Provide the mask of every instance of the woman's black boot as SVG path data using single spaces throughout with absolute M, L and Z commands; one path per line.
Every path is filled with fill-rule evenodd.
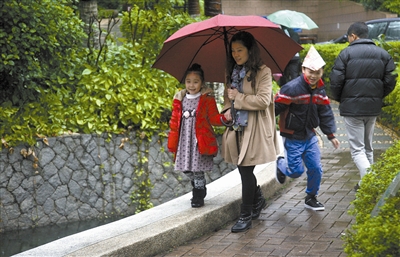
M 194 208 L 196 208 L 204 206 L 204 199 L 206 195 L 206 188 L 203 189 L 193 188 L 192 192 L 193 194 L 193 198 L 191 200 L 191 206 Z
M 260 215 L 261 211 L 266 205 L 267 204 L 265 199 L 262 193 L 260 186 L 257 186 L 253 202 L 252 213 L 252 218 L 253 220 L 257 219 Z
M 238 220 L 235 225 L 231 228 L 231 231 L 232 233 L 243 232 L 251 228 L 252 226 L 252 205 L 243 205 L 242 203 L 241 207 L 241 211 L 240 216 Z

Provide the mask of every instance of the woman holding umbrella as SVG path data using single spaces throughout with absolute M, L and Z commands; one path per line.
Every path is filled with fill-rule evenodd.
M 242 232 L 252 227 L 252 219 L 257 219 L 266 202 L 256 178 L 253 172 L 256 165 L 267 163 L 275 160 L 279 149 L 275 125 L 274 102 L 272 90 L 272 76 L 270 68 L 263 64 L 256 41 L 251 33 L 244 31 L 240 31 L 233 36 L 229 45 L 230 53 L 227 63 L 229 78 L 225 91 L 223 112 L 227 120 L 234 120 L 234 124 L 225 131 L 222 140 L 222 155 L 226 162 L 236 164 L 240 173 L 242 184 L 242 200 L 240 216 L 238 220 L 231 230 L 233 232 Z M 232 105 L 235 112 L 231 110 Z

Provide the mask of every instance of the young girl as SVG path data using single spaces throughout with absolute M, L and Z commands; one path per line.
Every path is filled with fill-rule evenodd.
M 174 97 L 170 125 L 170 131 L 168 139 L 168 149 L 175 154 L 175 170 L 184 172 L 189 178 L 193 187 L 191 203 L 191 207 L 200 207 L 204 205 L 204 199 L 206 195 L 206 180 L 203 172 L 212 170 L 213 166 L 213 157 L 217 155 L 218 151 L 218 146 L 216 137 L 212 126 L 223 126 L 221 119 L 227 121 L 222 114 L 219 114 L 215 100 L 212 94 L 212 89 L 205 89 L 204 78 L 204 73 L 199 64 L 193 64 L 187 71 L 185 77 L 185 84 L 186 88 L 177 93 Z

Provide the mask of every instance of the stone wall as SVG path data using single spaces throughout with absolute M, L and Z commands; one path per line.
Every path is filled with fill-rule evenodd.
M 39 140 L 36 145 L 30 149 L 22 145 L 14 148 L 12 153 L 7 149 L 3 149 L 0 154 L 0 231 L 22 229 L 34 226 L 40 226 L 121 215 L 125 216 L 134 214 L 137 206 L 133 204 L 131 197 L 144 178 L 149 178 L 153 186 L 151 190 L 151 203 L 157 205 L 189 192 L 191 188 L 189 181 L 183 174 L 174 172 L 172 154 L 167 152 L 166 139 L 155 136 L 150 141 L 141 139 L 132 134 L 127 137 L 123 135 L 116 135 L 111 137 L 94 135 L 73 135 Z M 207 174 L 207 183 L 211 182 L 234 169 L 233 165 L 227 165 L 219 155 L 214 159 L 214 170 Z M 146 161 L 141 166 L 138 162 L 139 158 Z M 121 144 L 126 137 L 129 141 Z M 140 174 L 141 169 L 144 173 Z

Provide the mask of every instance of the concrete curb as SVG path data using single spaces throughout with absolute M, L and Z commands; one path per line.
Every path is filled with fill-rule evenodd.
M 190 204 L 191 192 L 175 199 L 140 213 L 120 220 L 57 240 L 14 256 L 132 256 L 151 256 L 160 253 L 215 230 L 236 219 L 240 213 L 241 193 L 241 183 L 239 173 L 235 170 L 206 186 L 208 192 L 205 202 L 205 206 L 200 208 L 191 208 Z M 256 167 L 255 173 L 265 197 L 270 197 L 282 186 L 275 181 L 275 162 Z
M 120 220 L 59 239 L 16 255 L 16 257 L 28 256 L 47 257 L 68 257 L 135 256 L 152 256 L 161 253 L 218 229 L 238 218 L 240 212 L 241 196 L 241 182 L 239 172 L 235 170 L 207 185 L 207 195 L 205 199 L 205 206 L 198 208 L 192 208 L 190 204 L 191 192 L 153 208 Z M 262 165 L 256 166 L 254 173 L 266 199 L 272 196 L 283 186 L 275 180 L 276 161 Z M 283 150 L 283 144 L 280 136 L 280 149 Z

